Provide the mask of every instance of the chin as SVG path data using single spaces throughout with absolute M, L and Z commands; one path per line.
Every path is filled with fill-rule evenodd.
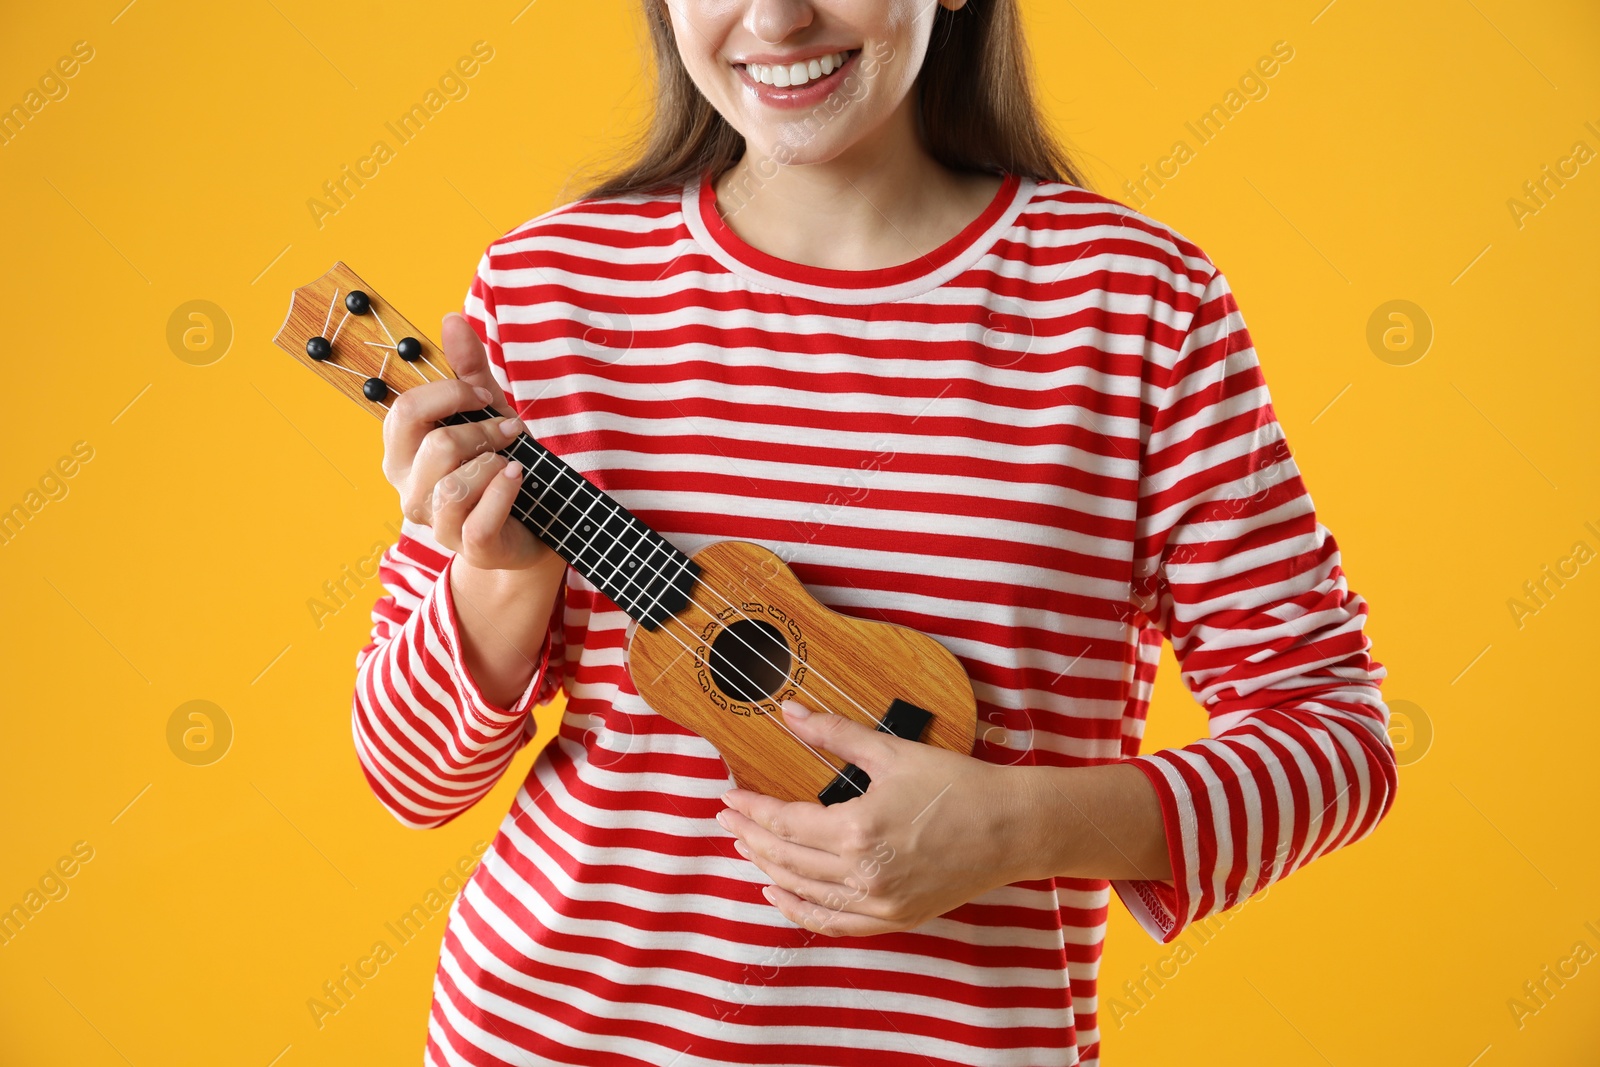
M 746 136 L 746 142 L 758 158 L 771 158 L 785 165 L 800 166 L 829 162 L 848 152 L 856 141 L 849 130 L 827 128 L 820 135 L 801 123 L 787 123 L 793 130 L 794 136 L 785 136 L 779 131 L 764 128 L 757 137 Z

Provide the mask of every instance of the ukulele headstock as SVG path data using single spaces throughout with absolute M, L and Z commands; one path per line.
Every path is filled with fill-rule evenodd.
M 413 386 L 454 375 L 440 348 L 340 261 L 318 279 L 293 291 L 287 315 L 273 342 L 381 420 L 396 395 Z

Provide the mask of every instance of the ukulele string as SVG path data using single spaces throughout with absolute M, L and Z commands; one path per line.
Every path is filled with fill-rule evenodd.
M 349 318 L 351 313 L 348 309 L 344 314 L 339 324 L 335 329 L 332 336 L 329 337 L 330 348 L 336 342 L 338 334 L 342 331 L 342 327 Z
M 777 717 L 762 712 L 758 717 L 766 719 L 774 723 L 787 735 L 802 746 L 831 771 L 838 774 L 842 771 L 812 746 L 793 732 Z M 685 623 L 673 616 L 669 616 L 665 623 L 663 631 L 685 652 L 695 656 L 693 649 L 670 630 L 670 624 L 675 621 L 692 640 L 698 640 L 698 635 Z M 813 667 L 809 673 L 846 698 L 867 716 L 879 725 L 883 725 L 882 721 L 852 698 L 842 689 Z M 658 545 L 643 562 L 643 570 L 653 572 L 654 576 L 663 580 L 661 591 L 652 599 L 650 607 L 655 607 L 664 593 L 671 587 L 671 583 L 665 580 L 665 571 L 649 562 L 659 548 Z M 700 580 L 699 584 L 713 594 L 744 621 L 752 621 L 748 615 L 734 604 L 708 581 Z M 536 505 L 550 512 L 550 517 L 541 528 L 541 534 L 545 533 L 558 516 L 560 508 L 552 509 L 538 496 L 532 499 Z M 557 470 L 557 477 L 570 476 L 575 480 L 574 490 L 580 489 L 585 482 L 577 472 L 558 463 Z M 735 639 L 769 666 L 777 668 L 761 651 L 756 649 L 736 633 L 729 631 Z M 760 688 L 738 665 L 728 664 L 742 679 L 756 689 Z M 347 310 L 329 340 L 330 347 L 341 331 L 351 312 Z M 337 300 L 338 291 L 336 286 L 323 327 L 323 334 L 326 335 L 326 328 Z M 393 344 L 394 338 L 374 307 L 370 309 L 374 312 L 374 317 Z M 573 554 L 579 559 L 583 550 L 593 548 L 593 541 L 603 527 L 603 522 L 600 528 L 590 538 L 582 548 Z M 524 523 L 530 523 L 533 517 L 516 506 L 514 501 L 512 509 Z M 367 377 L 350 368 L 344 367 L 330 359 L 325 361 L 325 365 L 330 365 L 361 377 Z M 448 377 L 423 356 L 421 360 L 443 378 Z M 508 448 L 515 449 L 520 447 L 526 435 L 520 435 Z M 843 778 L 861 795 L 865 792 L 848 777 Z M 819 699 L 817 703 L 824 712 L 833 713 L 832 709 Z M 623 543 L 629 557 L 634 557 L 636 546 L 630 547 Z M 581 518 L 587 514 L 601 498 L 597 495 Z M 800 692 L 812 695 L 805 684 L 801 683 L 797 688 Z M 681 577 L 688 569 L 685 564 L 679 564 L 679 571 L 677 577 Z M 431 381 L 419 369 L 415 370 L 424 383 Z M 572 551 L 566 544 L 565 538 L 558 537 L 557 542 L 562 547 Z M 387 353 L 378 376 L 381 380 L 382 371 L 387 367 Z M 634 576 L 625 576 L 629 585 L 636 583 Z M 390 405 L 379 400 L 379 403 L 386 411 L 390 409 Z M 646 588 L 641 584 L 639 593 L 647 592 Z M 571 503 L 570 499 L 562 504 L 562 508 Z M 377 343 L 376 347 L 388 348 Z M 525 470 L 530 465 L 523 463 Z M 604 559 L 603 552 L 599 559 Z M 523 462 L 519 457 L 517 462 Z
M 666 572 L 657 566 L 652 561 L 657 552 L 661 552 L 662 548 L 661 544 L 651 546 L 650 554 L 640 560 L 637 556 L 638 545 L 629 545 L 619 537 L 618 542 L 627 553 L 625 558 L 636 563 L 642 563 L 643 567 L 643 571 L 647 571 L 660 579 L 666 579 Z M 763 712 L 761 717 L 772 721 L 780 729 L 793 738 L 817 759 L 825 766 L 836 773 L 840 770 L 832 761 L 805 741 L 805 737 L 800 737 L 780 720 Z M 560 514 L 560 509 L 553 509 L 538 496 L 530 496 L 530 498 L 535 507 L 540 507 L 548 512 L 550 516 L 542 526 L 539 526 L 539 535 L 546 536 L 549 532 L 550 525 L 552 525 Z M 566 537 L 558 536 L 555 534 L 549 534 L 555 537 L 555 541 L 561 548 L 573 553 L 573 558 L 582 558 L 582 553 L 585 550 L 594 549 L 594 536 L 590 536 L 588 541 L 586 541 L 582 547 L 574 552 L 570 545 L 566 544 Z M 699 636 L 691 627 L 676 616 L 667 616 L 664 620 L 664 625 L 670 626 L 673 622 L 677 622 L 678 627 L 682 627 L 683 632 L 688 633 L 691 641 L 699 641 Z M 669 637 L 677 643 L 678 648 L 682 648 L 685 653 L 689 653 L 694 657 L 694 649 L 682 641 L 669 629 L 661 630 Z M 670 582 L 662 581 L 661 592 L 656 593 L 649 603 L 648 608 L 656 608 L 661 600 L 662 593 L 666 593 L 670 586 Z M 730 664 L 730 667 L 752 688 L 759 688 L 755 683 L 754 678 L 750 678 L 737 664 Z M 525 523 L 529 523 L 533 522 L 533 515 L 526 514 L 514 504 L 512 508 Z M 627 585 L 635 584 L 635 576 L 628 576 L 624 573 L 624 579 L 626 579 L 626 584 L 622 585 L 621 592 L 629 592 Z M 589 509 L 584 510 L 584 515 L 578 518 L 587 517 L 590 509 L 594 509 L 594 506 L 600 502 L 600 496 L 595 496 L 594 501 L 590 501 Z M 568 534 L 576 533 L 576 526 L 572 525 L 568 522 Z M 643 593 L 648 592 L 644 584 L 638 585 L 638 592 Z M 522 444 L 522 435 L 518 435 L 517 442 L 514 442 L 514 446 Z M 806 690 L 804 685 L 798 687 L 802 693 Z M 749 649 L 760 657 L 760 653 L 756 653 L 754 648 Z M 605 558 L 605 553 L 600 553 L 600 558 Z M 771 661 L 765 661 L 772 666 Z M 823 710 L 829 710 L 825 706 Z M 529 464 L 523 464 L 525 467 Z M 564 503 L 562 507 L 566 507 Z M 749 644 L 745 647 L 749 648 Z
M 372 347 L 377 347 L 398 353 L 398 349 L 397 345 L 385 345 L 379 342 L 372 341 L 368 341 L 363 343 Z M 418 359 L 431 368 L 443 378 L 448 377 L 441 372 L 429 361 L 425 355 L 419 355 Z
M 390 343 L 390 347 L 398 354 L 398 346 L 399 342 L 395 339 L 391 331 L 389 331 L 386 324 L 379 313 L 375 305 L 370 308 L 374 317 L 388 338 Z M 442 377 L 448 377 L 430 362 L 424 354 L 419 353 L 418 357 L 422 362 L 426 364 Z M 426 383 L 426 378 L 419 370 L 418 373 Z M 381 371 L 379 376 L 381 378 Z
M 331 297 L 329 306 L 321 332 L 321 336 L 326 336 L 329 322 L 331 322 L 331 314 L 338 301 L 338 287 L 336 286 Z M 330 339 L 330 348 L 332 343 Z
M 814 747 L 794 733 L 779 719 L 763 712 L 758 717 L 773 722 L 786 734 L 806 749 L 830 770 L 837 774 L 842 770 Z M 685 652 L 692 656 L 696 655 L 692 648 L 671 631 L 670 627 L 673 622 L 677 623 L 692 640 L 698 640 L 698 635 L 685 623 L 673 616 L 668 616 L 664 623 L 663 633 L 670 638 Z M 547 533 L 549 527 L 558 514 L 558 510 L 552 510 L 537 497 L 533 497 L 534 504 L 551 513 L 541 528 L 541 534 Z M 664 577 L 665 572 L 652 566 L 650 559 L 661 549 L 659 545 L 652 548 L 650 554 L 642 560 L 646 571 L 652 570 L 656 577 Z M 757 684 L 738 665 L 729 665 L 747 683 L 753 687 Z M 526 523 L 531 524 L 534 516 L 523 511 L 514 504 L 512 510 Z M 657 605 L 661 596 L 671 585 L 663 581 L 662 590 L 651 600 L 649 607 L 653 608 Z M 557 535 L 550 535 L 555 537 L 557 544 L 568 551 L 573 551 L 564 538 Z M 864 792 L 849 779 L 845 778 L 858 793 Z M 634 556 L 635 548 L 624 545 L 630 556 Z M 593 548 L 592 538 L 584 544 L 584 549 Z M 582 549 L 578 549 L 573 555 L 581 559 Z M 628 576 L 627 582 L 633 585 L 633 578 Z M 647 592 L 645 588 L 641 586 L 639 593 Z M 803 684 L 799 689 L 805 691 Z
M 334 363 L 330 360 L 323 363 L 324 366 L 330 366 L 345 371 L 363 379 L 364 380 L 370 376 L 350 368 Z M 387 411 L 388 404 L 382 404 Z
M 821 671 L 811 668 L 810 673 L 849 702 L 880 727 L 884 726 L 883 722 L 840 687 L 825 676 Z M 752 621 L 749 615 L 732 603 L 727 596 L 708 581 L 702 579 L 698 582 L 703 586 L 727 607 L 735 612 L 745 621 Z M 731 636 L 751 652 L 776 670 L 779 665 L 774 663 L 736 633 L 730 631 Z M 561 467 L 557 471 L 557 477 L 570 476 L 575 480 L 574 490 L 580 491 L 585 483 L 577 473 L 569 468 Z M 515 448 L 521 444 L 522 436 L 510 446 Z M 679 578 L 687 568 L 680 564 Z M 823 706 L 822 710 L 833 713 L 831 708 Z M 590 541 L 585 547 L 592 547 L 593 536 Z M 799 689 L 805 691 L 804 684 Z M 663 572 L 657 571 L 658 576 Z M 529 465 L 524 463 L 525 468 Z

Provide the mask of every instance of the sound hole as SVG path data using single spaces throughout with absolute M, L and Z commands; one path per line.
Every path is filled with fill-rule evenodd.
M 787 681 L 791 663 L 788 645 L 781 631 L 775 626 L 762 620 L 744 619 L 725 627 L 712 642 L 710 667 L 714 681 L 723 692 L 740 701 L 755 702 L 771 697 Z

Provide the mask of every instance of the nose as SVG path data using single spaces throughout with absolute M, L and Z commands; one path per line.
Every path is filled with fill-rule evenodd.
M 808 0 L 749 0 L 743 22 L 746 29 L 763 43 L 774 44 L 781 42 L 812 23 L 815 15 L 813 4 Z

